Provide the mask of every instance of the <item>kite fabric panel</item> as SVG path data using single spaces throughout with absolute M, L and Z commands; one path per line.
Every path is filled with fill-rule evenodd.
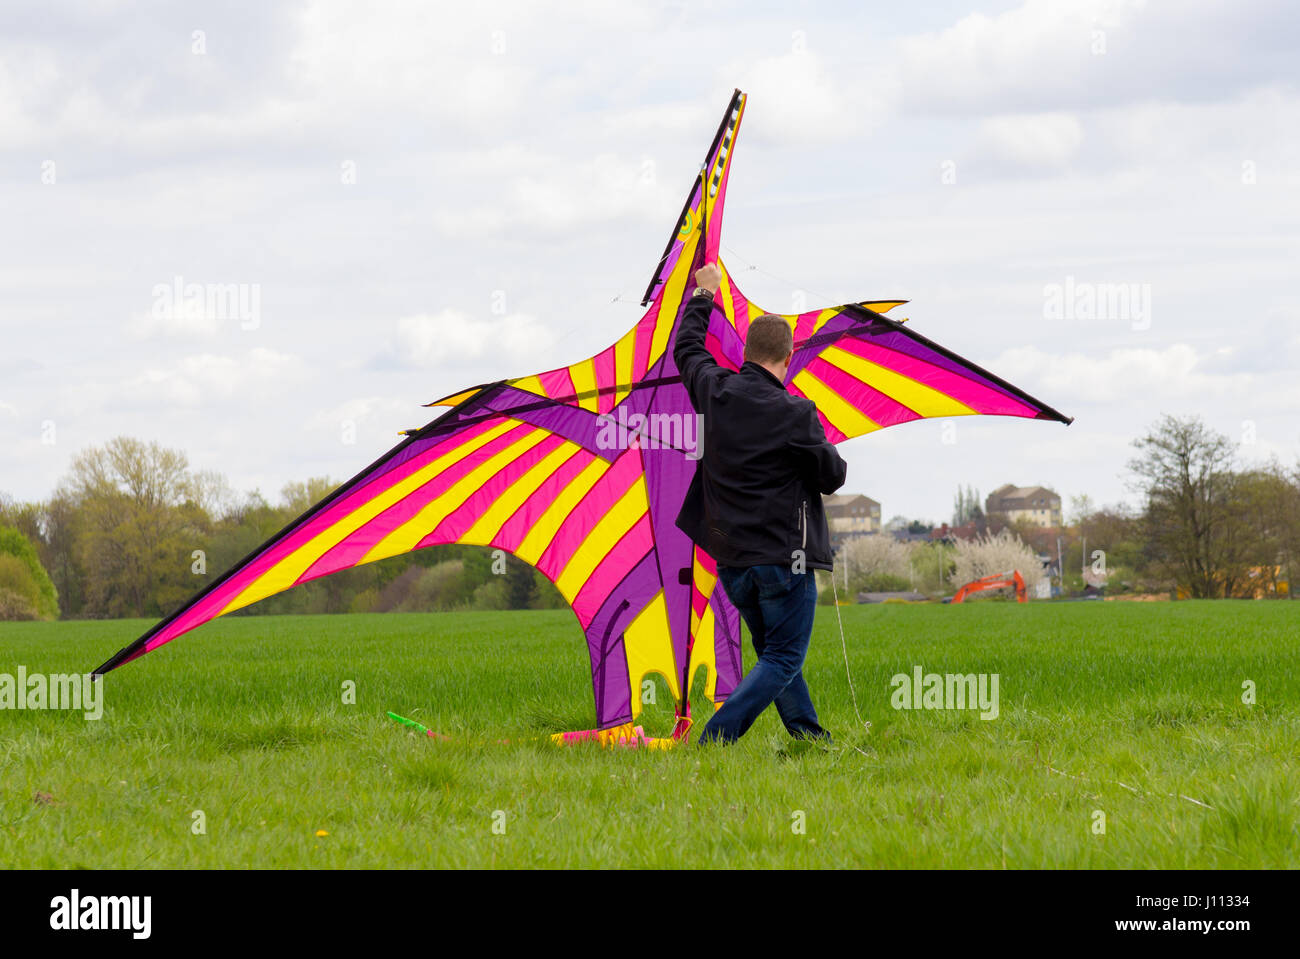
M 647 313 L 628 333 L 599 355 L 551 371 L 474 387 L 430 404 L 450 407 L 292 523 L 202 592 L 94 671 L 104 674 L 223 614 L 330 573 L 437 544 L 467 544 L 504 550 L 539 569 L 569 602 L 587 641 L 598 729 L 627 724 L 640 713 L 640 684 L 649 673 L 662 675 L 677 702 L 679 716 L 688 716 L 690 687 L 702 668 L 706 693 L 716 705 L 725 701 L 743 676 L 738 613 L 718 585 L 716 563 L 674 525 L 697 464 L 692 408 L 671 353 L 696 268 L 717 261 L 724 275 L 708 328 L 707 347 L 721 365 L 738 370 L 750 321 L 765 312 L 743 295 L 717 255 L 727 186 L 746 97 L 736 90 L 646 292 Z M 1049 406 L 883 315 L 905 301 L 881 299 L 782 316 L 794 330 L 795 351 L 786 386 L 816 403 L 829 440 L 835 443 L 914 419 L 984 414 L 1071 421 Z

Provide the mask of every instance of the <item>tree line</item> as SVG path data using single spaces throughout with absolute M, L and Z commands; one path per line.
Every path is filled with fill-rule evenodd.
M 274 503 L 257 491 L 238 493 L 219 472 L 191 470 L 185 453 L 125 436 L 78 453 L 52 495 L 44 502 L 18 502 L 0 492 L 0 619 L 158 617 L 167 615 L 332 491 L 336 484 L 324 477 L 286 484 Z M 1242 465 L 1236 445 L 1198 419 L 1164 416 L 1135 442 L 1127 474 L 1139 505 L 1096 508 L 1085 494 L 1072 499 L 1072 525 L 1057 530 L 982 516 L 974 489 L 959 490 L 955 512 L 991 537 L 1006 528 L 1033 552 L 1060 560 L 1062 585 L 1070 592 L 1103 582 L 1107 591 L 1168 592 L 1196 598 L 1286 596 L 1300 566 L 1300 471 L 1274 463 Z M 463 609 L 561 608 L 565 604 L 550 581 L 516 557 L 496 558 L 485 548 L 450 545 L 430 547 L 324 577 L 249 606 L 240 614 L 417 611 Z M 915 588 L 936 594 L 950 590 L 958 559 L 941 545 L 922 553 L 849 555 L 853 589 Z
M 160 617 L 169 614 L 333 490 L 337 484 L 324 477 L 286 484 L 274 503 L 257 491 L 237 494 L 220 473 L 190 469 L 185 453 L 127 436 L 78 453 L 52 495 L 43 502 L 18 502 L 0 492 L 0 619 Z M 239 612 L 246 614 L 369 612 L 563 607 L 563 600 L 548 579 L 520 560 L 477 547 L 449 545 L 432 547 L 347 570 L 295 587 Z
M 971 524 L 978 536 L 991 537 L 1007 530 L 1058 568 L 1059 583 L 1068 594 L 1101 588 L 1107 593 L 1168 593 L 1187 598 L 1260 598 L 1289 596 L 1300 570 L 1300 470 L 1276 462 L 1244 463 L 1238 445 L 1197 418 L 1164 415 L 1132 442 L 1134 454 L 1126 464 L 1126 483 L 1138 499 L 1136 505 L 1097 506 L 1086 493 L 1072 498 L 1068 525 L 1044 528 L 1026 520 L 1011 522 L 1001 514 L 983 515 L 974 490 L 960 487 L 954 501 L 954 525 Z M 931 532 L 928 526 L 898 516 L 889 526 L 912 533 Z M 920 571 L 935 564 L 926 558 L 915 565 Z

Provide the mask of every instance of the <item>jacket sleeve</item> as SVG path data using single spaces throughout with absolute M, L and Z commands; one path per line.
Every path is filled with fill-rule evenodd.
M 700 411 L 701 388 L 710 380 L 727 375 L 730 371 L 720 366 L 709 352 L 705 344 L 709 321 L 714 305 L 713 297 L 691 295 L 678 328 L 673 355 L 684 385 L 697 411 Z
M 832 494 L 843 485 L 847 477 L 847 464 L 833 445 L 827 440 L 815 404 L 807 402 L 805 415 L 798 421 L 790 441 L 805 482 L 808 486 L 825 495 Z

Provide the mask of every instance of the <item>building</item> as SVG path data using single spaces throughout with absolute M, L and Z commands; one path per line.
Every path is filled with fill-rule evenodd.
M 993 491 L 987 498 L 985 512 L 987 516 L 1002 516 L 1008 524 L 1025 520 L 1037 526 L 1047 528 L 1059 527 L 1063 524 L 1061 498 L 1056 492 L 1041 486 L 1021 487 L 1006 484 Z
M 833 538 L 878 532 L 882 529 L 881 514 L 881 504 L 862 494 L 836 494 L 822 497 L 829 528 Z

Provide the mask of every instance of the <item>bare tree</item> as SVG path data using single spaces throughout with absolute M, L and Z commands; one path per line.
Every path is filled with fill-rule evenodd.
M 1141 454 L 1129 461 L 1128 468 L 1134 475 L 1133 485 L 1144 496 L 1143 529 L 1149 558 L 1164 569 L 1195 598 L 1224 595 L 1225 580 L 1235 559 L 1234 508 L 1233 504 L 1235 451 L 1227 437 L 1212 430 L 1197 417 L 1182 419 L 1165 414 L 1145 436 L 1132 442 Z

